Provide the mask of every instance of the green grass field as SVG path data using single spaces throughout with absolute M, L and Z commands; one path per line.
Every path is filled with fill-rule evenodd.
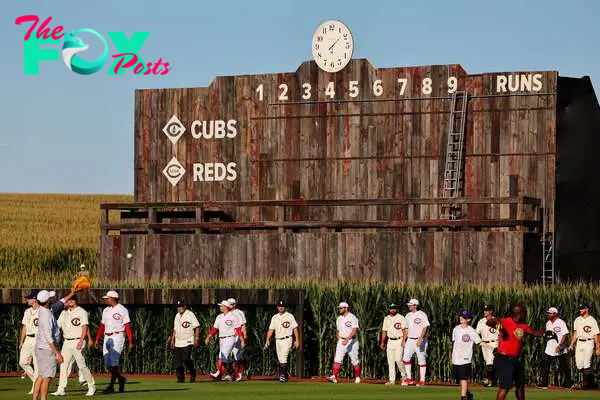
M 364 384 L 342 383 L 334 384 L 322 382 L 290 382 L 283 384 L 265 381 L 250 381 L 230 383 L 201 380 L 195 383 L 178 384 L 168 379 L 130 378 L 125 394 L 116 393 L 109 396 L 101 394 L 107 379 L 96 379 L 99 390 L 96 396 L 118 399 L 173 399 L 182 400 L 202 398 L 209 399 L 228 399 L 237 398 L 241 400 L 262 399 L 283 399 L 287 400 L 306 399 L 314 400 L 357 399 L 380 399 L 393 397 L 405 399 L 417 399 L 437 400 L 459 398 L 458 387 L 403 387 L 399 385 L 389 387 L 382 384 Z M 529 399 L 599 399 L 600 391 L 582 391 L 546 390 L 530 389 L 525 396 Z M 30 387 L 29 381 L 16 378 L 0 378 L 0 399 L 9 399 L 28 398 L 26 394 Z M 476 400 L 495 399 L 496 389 L 485 389 L 475 386 L 472 390 Z M 84 398 L 85 390 L 77 386 L 76 379 L 71 379 L 67 392 L 67 398 Z M 508 397 L 514 398 L 511 392 Z M 57 385 L 54 381 L 52 389 Z

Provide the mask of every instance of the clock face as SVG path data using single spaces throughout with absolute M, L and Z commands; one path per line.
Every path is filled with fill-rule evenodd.
M 312 49 L 313 58 L 317 64 L 322 70 L 332 73 L 340 71 L 350 62 L 353 52 L 353 40 L 352 35 L 348 27 L 342 22 L 335 20 L 330 20 L 322 23 L 313 34 Z

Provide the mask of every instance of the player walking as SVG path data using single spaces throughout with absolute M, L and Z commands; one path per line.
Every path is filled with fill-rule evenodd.
M 102 392 L 105 394 L 114 393 L 114 385 L 118 379 L 119 384 L 119 392 L 124 392 L 125 388 L 126 378 L 120 373 L 120 357 L 124 347 L 125 341 L 125 333 L 127 336 L 129 350 L 133 349 L 133 335 L 131 327 L 131 323 L 128 310 L 123 305 L 119 303 L 119 294 L 113 290 L 109 290 L 103 298 L 107 307 L 103 310 L 102 319 L 97 334 L 94 346 L 97 350 L 103 337 L 103 355 L 105 364 L 111 373 L 111 378 L 109 386 Z
M 206 338 L 204 343 L 208 344 L 211 338 L 219 332 L 219 360 L 220 358 L 219 370 L 220 374 L 224 375 L 223 380 L 232 381 L 232 376 L 239 376 L 233 364 L 232 352 L 235 343 L 239 337 L 242 345 L 245 346 L 245 339 L 242 332 L 241 323 L 235 314 L 231 312 L 231 305 L 228 301 L 224 300 L 219 304 L 221 313 L 217 317 Z M 231 365 L 232 375 L 228 372 Z
M 359 326 L 359 322 L 356 316 L 348 310 L 350 306 L 345 302 L 341 302 L 338 307 L 339 313 L 336 323 L 337 330 L 336 337 L 337 342 L 332 374 L 328 379 L 334 383 L 338 383 L 337 378 L 339 374 L 344 357 L 348 354 L 354 367 L 355 377 L 355 383 L 361 383 L 361 369 L 359 355 L 359 345 L 357 337 Z
M 416 299 L 411 299 L 407 304 L 409 307 L 409 312 L 405 317 L 407 328 L 407 334 L 404 338 L 404 349 L 403 360 L 406 372 L 406 378 L 401 385 L 408 385 L 413 383 L 411 372 L 411 361 L 412 357 L 416 352 L 420 370 L 420 379 L 416 386 L 424 386 L 426 374 L 426 359 L 428 344 L 428 337 L 430 324 L 427 315 L 419 309 L 419 301 Z
M 29 306 L 25 311 L 22 320 L 22 326 L 19 344 L 20 355 L 19 356 L 19 365 L 32 382 L 32 388 L 28 394 L 33 394 L 33 384 L 34 386 L 37 376 L 37 363 L 35 355 L 36 334 L 38 329 L 38 320 L 39 304 L 36 298 L 38 291 L 32 291 L 25 297 Z
M 567 356 L 568 348 L 567 342 L 568 334 L 568 329 L 566 324 L 562 319 L 558 317 L 558 310 L 554 307 L 550 307 L 547 311 L 547 318 L 545 335 L 547 342 L 541 365 L 541 382 L 539 388 L 544 389 L 548 389 L 549 375 L 550 367 L 554 360 L 558 360 L 560 370 L 564 376 L 563 387 L 571 389 L 573 386 L 571 379 Z
M 278 372 L 279 382 L 287 382 L 289 377 L 288 370 L 288 357 L 292 344 L 297 351 L 299 348 L 299 334 L 298 325 L 293 315 L 286 311 L 286 306 L 284 301 L 280 300 L 277 305 L 277 313 L 271 319 L 266 339 L 265 349 L 269 349 L 271 338 L 275 332 L 276 349 L 279 365 Z
M 515 389 L 515 393 L 517 400 L 525 400 L 525 383 L 524 363 L 521 357 L 521 352 L 525 335 L 528 334 L 537 337 L 545 336 L 543 332 L 533 330 L 530 326 L 525 323 L 527 314 L 526 307 L 522 304 L 518 304 L 512 307 L 511 317 L 497 319 L 496 317 L 492 318 L 487 322 L 488 326 L 499 328 L 499 339 L 498 350 L 494 362 L 494 366 L 498 379 L 499 389 L 496 400 L 504 400 L 514 382 Z
M 387 349 L 386 353 L 387 357 L 389 373 L 389 378 L 385 385 L 394 385 L 396 380 L 396 365 L 400 372 L 403 381 L 406 377 L 406 372 L 402 361 L 404 348 L 404 337 L 407 331 L 405 319 L 402 315 L 398 313 L 399 306 L 393 303 L 388 306 L 389 313 L 384 319 L 382 327 L 382 332 L 380 342 L 380 349 L 386 350 L 386 338 L 387 340 Z
M 489 346 L 481 346 L 482 354 L 486 365 L 485 370 L 485 375 L 486 377 L 483 381 L 483 385 L 489 387 L 495 386 L 496 380 L 494 370 L 494 351 L 498 345 L 498 332 L 496 328 L 488 326 L 486 322 L 495 317 L 493 315 L 493 310 L 491 306 L 485 305 L 483 310 L 484 316 L 483 318 L 479 320 L 475 330 L 482 339 L 482 342 Z
M 233 348 L 232 352 L 233 358 L 233 364 L 234 368 L 237 372 L 235 379 L 236 381 L 240 381 L 243 377 L 246 370 L 245 366 L 244 351 L 244 345 L 241 340 L 241 337 L 236 337 L 236 341 Z M 247 321 L 244 312 L 237 308 L 236 298 L 230 298 L 226 300 L 231 306 L 231 312 L 237 317 L 241 324 L 242 336 L 244 340 L 247 340 Z
M 589 306 L 586 302 L 579 306 L 580 316 L 575 319 L 573 326 L 573 333 L 569 348 L 571 351 L 575 348 L 575 358 L 577 369 L 583 372 L 583 380 L 582 389 L 592 389 L 597 387 L 594 379 L 592 364 L 592 357 L 594 353 L 594 344 L 596 351 L 596 355 L 600 357 L 600 332 L 597 321 L 589 314 Z
M 177 313 L 174 319 L 174 328 L 170 340 L 170 345 L 173 350 L 174 348 L 173 367 L 176 370 L 177 382 L 181 383 L 185 382 L 185 373 L 184 364 L 190 373 L 190 382 L 195 382 L 196 376 L 196 371 L 192 356 L 193 349 L 198 347 L 200 343 L 200 325 L 194 313 L 187 309 L 185 302 L 182 298 L 177 298 L 175 302 L 177 309 Z
M 64 396 L 69 374 L 69 368 L 73 360 L 76 362 L 78 367 L 88 384 L 88 391 L 85 396 L 93 396 L 95 393 L 95 381 L 89 369 L 86 365 L 82 351 L 86 346 L 85 340 L 88 336 L 89 324 L 87 311 L 82 308 L 78 305 L 76 296 L 73 296 L 66 304 L 66 310 L 62 311 L 58 319 L 58 327 L 62 330 L 64 339 L 61 351 L 64 359 L 64 362 L 60 369 L 60 377 L 58 387 L 56 392 L 51 394 L 55 396 Z
M 473 350 L 473 344 L 481 344 L 482 340 L 476 331 L 470 324 L 473 315 L 468 311 L 464 310 L 459 314 L 459 324 L 453 329 L 452 336 L 453 345 L 452 358 L 453 369 L 455 378 L 460 386 L 461 400 L 473 399 L 473 396 L 468 389 L 468 382 L 471 377 Z M 490 344 L 483 344 L 487 347 Z

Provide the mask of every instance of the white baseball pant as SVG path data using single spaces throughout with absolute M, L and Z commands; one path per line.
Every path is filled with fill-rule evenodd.
M 293 341 L 292 336 L 288 338 L 279 340 L 276 340 L 276 349 L 278 360 L 280 364 L 288 364 L 288 357 L 290 350 L 292 347 Z
M 591 368 L 592 364 L 592 359 L 594 351 L 594 339 L 589 339 L 585 341 L 578 339 L 576 344 L 575 353 L 575 358 L 577 369 L 581 370 L 584 369 Z
M 220 351 L 219 356 L 220 360 L 224 363 L 229 363 L 233 361 L 232 353 L 235 343 L 237 336 L 233 336 L 221 337 L 219 339 L 219 347 Z
M 239 336 L 235 336 L 235 341 L 233 345 L 232 352 L 232 357 L 234 361 L 240 361 L 242 357 L 242 351 L 241 340 Z
M 36 341 L 35 337 L 26 337 L 20 352 L 19 360 L 19 364 L 24 371 L 30 379 L 34 382 L 37 378 L 37 373 L 38 369 L 36 356 L 35 353 L 35 345 Z
M 342 344 L 343 340 L 341 339 L 337 342 L 335 355 L 334 362 L 341 364 L 346 354 L 348 354 L 350 358 L 353 365 L 356 365 L 360 363 L 359 356 L 359 344 L 357 339 L 353 337 L 345 346 Z
M 403 362 L 410 362 L 414 354 L 417 353 L 417 358 L 419 365 L 426 365 L 426 353 L 428 346 L 428 340 L 426 337 L 421 344 L 421 346 L 417 347 L 417 339 L 408 338 L 404 349 Z
M 81 350 L 77 350 L 76 346 L 80 339 L 70 340 L 65 339 L 64 343 L 61 350 L 64 360 L 64 361 L 60 368 L 60 375 L 58 387 L 58 391 L 64 391 L 67 385 L 69 373 L 70 373 L 73 363 L 75 361 L 89 387 L 94 387 L 95 382 L 90 371 L 85 362 L 85 359 Z M 83 347 L 85 349 L 85 341 Z
M 396 366 L 397 366 L 403 379 L 406 377 L 406 373 L 402 358 L 403 358 L 403 354 L 404 348 L 402 345 L 402 338 L 396 340 L 392 340 L 388 339 L 387 346 L 387 356 L 389 372 L 389 382 L 396 382 Z
M 105 364 L 108 368 L 113 367 L 119 366 L 120 356 L 123 350 L 125 341 L 125 336 L 123 332 L 119 333 L 115 333 L 109 336 L 105 335 L 104 337 L 103 350 L 103 355 Z
M 498 344 L 497 342 L 491 342 L 489 343 L 485 343 L 491 346 L 493 346 L 494 347 L 490 349 L 482 347 L 482 349 L 481 347 L 483 357 L 486 365 L 493 365 L 494 363 L 494 349 L 497 348 Z

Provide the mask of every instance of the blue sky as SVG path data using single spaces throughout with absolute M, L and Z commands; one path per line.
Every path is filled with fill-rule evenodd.
M 519 1 L 427 1 L 283 1 L 126 0 L 96 2 L 3 0 L 0 6 L 1 63 L 0 68 L 0 192 L 55 193 L 133 193 L 133 95 L 136 88 L 208 86 L 215 76 L 295 71 L 300 63 L 311 58 L 311 36 L 317 25 L 326 19 L 340 19 L 347 23 L 353 32 L 356 58 L 366 58 L 376 67 L 459 63 L 470 73 L 528 70 L 557 70 L 564 76 L 590 76 L 598 94 L 600 78 L 600 25 L 597 18 L 600 13 L 600 1 L 594 0 L 568 2 L 551 0 Z M 109 31 L 124 31 L 128 38 L 136 31 L 152 31 L 139 53 L 145 62 L 168 61 L 173 68 L 166 76 L 136 76 L 130 71 L 118 76 L 106 74 L 109 63 L 98 73 L 86 76 L 69 71 L 62 60 L 40 62 L 40 75 L 23 75 L 23 35 L 28 26 L 15 26 L 15 18 L 27 14 L 37 14 L 42 21 L 52 15 L 51 28 L 61 24 L 70 31 L 88 27 L 104 35 Z M 118 51 L 109 40 L 110 56 Z

